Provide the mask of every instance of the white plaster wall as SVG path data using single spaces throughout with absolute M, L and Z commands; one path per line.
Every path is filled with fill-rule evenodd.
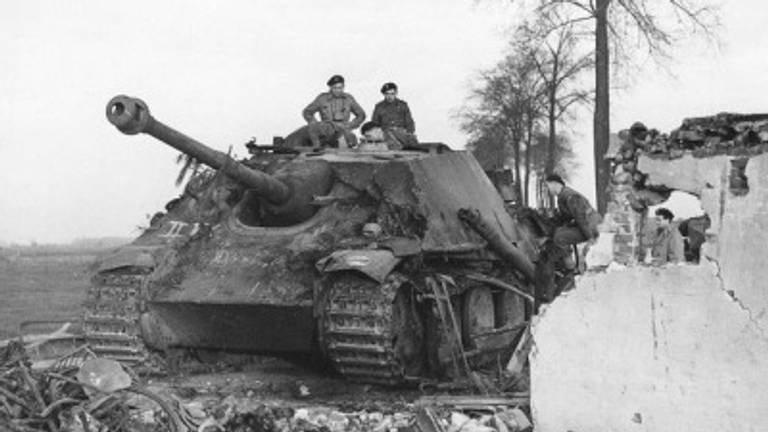
M 580 279 L 575 290 L 556 299 L 539 317 L 533 328 L 534 348 L 531 354 L 532 409 L 537 432 L 634 431 L 768 431 L 768 339 L 749 314 L 724 291 L 715 266 L 706 263 L 699 266 L 672 266 L 662 269 L 646 267 L 621 268 L 587 275 Z
M 745 171 L 748 180 L 749 194 L 735 197 L 729 190 L 730 156 L 697 159 L 689 155 L 669 161 L 640 157 L 638 168 L 648 174 L 648 182 L 690 192 L 701 197 L 703 210 L 711 217 L 712 225 L 708 232 L 713 238 L 704 248 L 704 254 L 718 263 L 726 286 L 755 320 L 759 321 L 762 328 L 768 330 L 768 241 L 768 154 L 751 157 Z
M 723 194 L 727 192 L 728 184 L 728 175 L 730 171 L 730 157 L 726 155 L 708 158 L 695 158 L 688 153 L 684 156 L 673 160 L 653 159 L 646 156 L 641 156 L 638 161 L 638 170 L 648 175 L 646 182 L 649 186 L 657 186 L 661 185 L 674 189 L 690 193 L 702 198 L 702 208 L 710 217 L 714 226 L 718 226 Z
M 754 319 L 759 322 L 763 330 L 768 330 L 768 252 L 768 196 L 768 154 L 750 159 L 745 170 L 750 190 L 748 194 L 743 196 L 735 196 L 726 191 L 722 194 L 724 206 L 721 211 L 720 224 L 711 230 L 717 234 L 717 244 L 707 246 L 704 250 L 705 254 L 715 259 L 719 264 L 722 277 L 728 290 L 732 290 L 736 299 L 746 308 Z

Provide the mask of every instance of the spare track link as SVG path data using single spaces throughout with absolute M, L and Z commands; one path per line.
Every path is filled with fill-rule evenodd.
M 405 278 L 396 276 L 390 277 L 382 284 L 363 277 L 347 273 L 335 275 L 328 289 L 327 298 L 322 315 L 322 331 L 321 342 L 326 355 L 338 371 L 347 378 L 354 381 L 390 386 L 402 384 L 405 378 L 403 365 L 396 358 L 394 347 L 395 330 L 393 324 L 393 300 L 398 287 Z
M 136 267 L 110 272 L 103 272 L 94 276 L 87 294 L 83 326 L 86 340 L 93 352 L 99 356 L 110 358 L 129 364 L 139 364 L 147 358 L 147 350 L 140 337 L 139 319 L 142 284 L 152 269 L 147 267 Z

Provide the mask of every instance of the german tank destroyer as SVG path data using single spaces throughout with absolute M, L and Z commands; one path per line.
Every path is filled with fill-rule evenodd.
M 539 238 L 534 228 L 510 215 L 497 191 L 470 152 L 449 150 L 445 145 L 419 145 L 401 150 L 317 149 L 276 145 L 253 147 L 250 156 L 240 161 L 210 148 L 154 119 L 143 100 L 118 95 L 107 104 L 107 119 L 124 134 L 149 134 L 208 167 L 188 180 L 183 193 L 153 218 L 149 227 L 130 244 L 100 259 L 89 293 L 84 325 L 87 339 L 96 352 L 128 362 L 141 362 L 150 350 L 178 348 L 276 354 L 319 353 L 343 376 L 359 381 L 395 385 L 408 380 L 462 375 L 489 358 L 499 359 L 521 333 L 532 312 L 532 282 Z

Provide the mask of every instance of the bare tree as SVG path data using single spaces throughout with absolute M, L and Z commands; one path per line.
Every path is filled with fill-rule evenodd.
M 503 168 L 509 161 L 517 188 L 521 187 L 523 204 L 529 204 L 529 191 L 531 175 L 535 172 L 541 173 L 559 168 L 563 174 L 574 164 L 562 162 L 573 160 L 573 153 L 569 141 L 561 136 L 551 141 L 548 135 L 541 132 L 544 121 L 548 119 L 548 104 L 550 91 L 553 86 L 547 84 L 546 78 L 553 76 L 549 74 L 550 58 L 547 53 L 533 53 L 531 48 L 539 49 L 545 46 L 540 39 L 537 45 L 531 45 L 529 39 L 528 43 L 516 43 L 509 54 L 492 69 L 480 73 L 477 87 L 472 89 L 466 105 L 459 113 L 462 128 L 471 135 L 469 146 L 486 171 Z M 563 79 L 555 86 L 554 120 L 559 121 L 575 99 L 574 95 L 567 92 L 567 80 Z M 571 69 L 572 62 L 559 63 L 568 65 L 565 69 Z
M 557 132 L 557 124 L 566 113 L 577 104 L 591 101 L 594 92 L 584 88 L 579 80 L 582 74 L 593 67 L 593 57 L 591 52 L 579 53 L 577 37 L 572 24 L 567 24 L 553 30 L 549 28 L 549 24 L 540 20 L 534 26 L 522 25 L 519 32 L 525 35 L 523 40 L 542 80 L 545 93 L 543 102 L 545 106 L 548 126 L 547 160 L 543 170 L 547 172 L 554 172 L 555 168 Z
M 535 170 L 542 172 L 554 172 L 562 149 L 558 144 L 557 124 L 567 118 L 566 114 L 578 103 L 589 100 L 593 92 L 583 89 L 579 76 L 592 66 L 591 51 L 584 54 L 576 53 L 577 42 L 572 27 L 564 26 L 554 31 L 545 23 L 536 22 L 532 24 L 525 23 L 514 31 L 509 53 L 495 67 L 480 74 L 479 85 L 473 89 L 468 103 L 460 114 L 463 129 L 471 134 L 470 146 L 485 169 L 502 167 L 506 161 L 512 162 L 514 178 L 518 187 L 522 186 L 523 202 L 528 204 L 531 173 Z M 539 136 L 543 120 L 547 122 L 549 134 L 543 143 Z
M 463 130 L 470 134 L 470 144 L 487 170 L 489 165 L 498 166 L 491 154 L 495 153 L 497 160 L 505 161 L 511 159 L 514 168 L 513 173 L 518 186 L 522 184 L 522 152 L 526 137 L 532 127 L 527 126 L 533 122 L 526 119 L 540 116 L 540 101 L 543 93 L 540 79 L 530 57 L 515 51 L 498 63 L 495 67 L 480 74 L 479 85 L 472 89 L 468 103 L 459 114 Z
M 594 130 L 594 146 L 595 182 L 598 210 L 604 214 L 607 202 L 606 191 L 609 181 L 608 163 L 602 158 L 608 147 L 610 132 L 609 110 L 610 104 L 610 65 L 611 53 L 622 61 L 627 60 L 631 45 L 645 48 L 650 55 L 658 59 L 666 57 L 669 49 L 682 33 L 698 33 L 712 39 L 714 30 L 719 24 L 717 9 L 705 0 L 540 0 L 535 12 L 548 23 L 552 32 L 565 27 L 591 25 L 591 32 L 594 36 L 595 89 Z

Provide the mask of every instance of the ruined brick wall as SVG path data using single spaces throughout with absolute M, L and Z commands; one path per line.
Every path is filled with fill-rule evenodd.
M 632 185 L 621 180 L 621 171 L 618 175 L 614 173 L 609 189 L 609 199 L 601 231 L 612 234 L 612 250 L 613 260 L 621 264 L 628 265 L 636 263 L 641 256 L 640 239 L 639 234 L 642 230 L 643 213 L 633 209 L 631 204 L 635 191 Z
M 682 190 L 701 197 L 704 182 L 700 181 L 701 176 L 691 176 L 690 173 L 701 168 L 689 163 L 679 164 L 666 178 L 649 181 L 649 174 L 641 164 L 641 160 L 663 163 L 685 160 L 726 160 L 730 163 L 725 172 L 730 194 L 734 196 L 744 196 L 748 190 L 748 181 L 744 171 L 750 158 L 768 151 L 768 115 L 752 115 L 721 114 L 710 117 L 685 119 L 680 127 L 667 135 L 655 129 L 649 129 L 641 123 L 636 123 L 614 137 L 606 156 L 611 162 L 612 170 L 611 182 L 607 191 L 608 203 L 602 231 L 611 234 L 613 260 L 621 264 L 632 265 L 642 260 L 648 248 L 651 217 L 647 214 L 648 207 L 659 204 L 667 199 L 673 190 Z M 719 163 L 712 164 L 702 163 L 701 166 L 709 176 L 722 174 Z
M 764 414 L 768 399 L 768 267 L 764 253 L 768 239 L 768 116 L 720 116 L 686 121 L 680 129 L 667 136 L 637 125 L 624 133 L 612 149 L 614 176 L 610 191 L 613 205 L 607 213 L 600 241 L 610 240 L 611 260 L 631 265 L 590 272 L 577 279 L 576 289 L 560 296 L 542 311 L 532 329 L 534 347 L 530 356 L 533 416 L 537 432 L 601 430 L 626 431 L 709 430 L 741 432 L 768 430 L 768 418 Z M 630 238 L 622 234 L 643 232 L 643 215 L 649 206 L 661 203 L 674 189 L 696 195 L 711 220 L 699 265 L 669 265 L 662 268 L 634 265 L 642 254 L 639 237 Z

